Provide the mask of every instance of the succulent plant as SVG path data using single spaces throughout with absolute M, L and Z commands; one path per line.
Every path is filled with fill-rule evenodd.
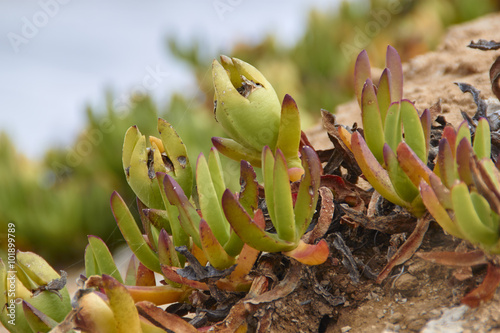
M 321 165 L 317 156 L 312 148 L 304 146 L 301 151 L 302 162 L 305 173 L 301 181 L 296 200 L 294 204 L 287 172 L 288 168 L 283 153 L 278 148 L 274 157 L 270 147 L 265 146 L 262 153 L 264 186 L 265 197 L 269 215 L 277 233 L 265 232 L 265 222 L 262 209 L 250 210 L 230 190 L 226 190 L 222 197 L 222 204 L 226 216 L 233 229 L 245 243 L 258 250 L 268 252 L 281 252 L 304 263 L 313 265 L 322 263 L 327 259 L 329 251 L 326 243 L 323 239 L 317 244 L 306 244 L 301 239 L 309 225 L 315 212 L 320 182 L 320 173 Z M 251 169 L 250 165 L 242 161 L 242 169 L 246 168 Z M 243 184 L 246 188 L 255 182 L 247 182 Z
M 286 95 L 281 106 L 272 86 L 258 70 L 249 64 L 238 59 L 221 56 L 221 63 L 214 60 L 212 66 L 212 73 L 215 90 L 215 116 L 231 138 L 212 137 L 213 144 L 220 152 L 237 161 L 245 160 L 260 168 L 262 147 L 268 146 L 275 150 L 280 149 L 286 158 L 289 168 L 290 179 L 294 181 L 299 179 L 303 172 L 298 154 L 301 134 L 300 118 L 296 103 L 290 96 Z
M 145 136 L 141 134 L 137 126 L 133 126 L 126 132 L 123 148 L 122 160 L 126 178 L 130 186 L 140 200 L 149 208 L 164 209 L 164 205 L 160 191 L 159 184 L 156 180 L 156 172 L 162 172 L 172 175 L 183 187 L 186 193 L 190 195 L 192 184 L 192 171 L 185 147 L 181 139 L 170 124 L 159 117 L 158 122 L 158 131 L 160 135 L 160 139 L 155 137 L 150 137 L 151 148 L 147 148 Z
M 389 45 L 386 56 L 386 66 L 376 86 L 371 79 L 371 70 L 369 61 L 366 51 L 362 51 L 358 56 L 355 67 L 355 90 L 362 114 L 364 137 L 358 131 L 351 134 L 344 129 L 340 129 L 341 138 L 352 151 L 365 177 L 378 193 L 393 203 L 406 208 L 416 216 L 420 216 L 426 211 L 420 197 L 418 187 L 414 185 L 399 165 L 396 153 L 399 144 L 405 142 L 415 153 L 423 163 L 427 163 L 430 137 L 430 112 L 426 109 L 420 116 L 413 103 L 408 100 L 402 99 L 403 91 L 403 76 L 400 58 L 396 50 Z
M 70 297 L 66 287 L 66 273 L 62 271 L 62 276 L 57 273 L 43 258 L 34 253 L 17 251 L 15 264 L 8 263 L 9 270 L 0 258 L 0 296 L 2 307 L 0 314 L 0 322 L 11 332 L 48 332 L 64 319 L 71 309 Z
M 440 141 L 436 167 L 433 172 L 425 165 L 421 163 L 412 151 L 405 145 L 401 145 L 398 150 L 398 155 L 402 168 L 408 173 L 414 184 L 419 184 L 423 202 L 428 210 L 445 231 L 452 235 L 469 241 L 480 246 L 487 251 L 493 253 L 500 253 L 499 233 L 498 228 L 500 224 L 500 172 L 490 157 L 491 151 L 491 141 L 489 124 L 485 118 L 480 118 L 477 124 L 473 146 L 471 142 L 471 137 L 467 123 L 463 122 L 456 132 L 451 126 L 447 126 L 444 130 Z

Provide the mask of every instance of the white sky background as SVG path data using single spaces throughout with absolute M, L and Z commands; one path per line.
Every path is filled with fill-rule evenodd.
M 6 131 L 19 149 L 29 157 L 41 157 L 46 149 L 52 146 L 70 146 L 85 124 L 84 108 L 86 103 L 103 109 L 106 89 L 110 89 L 116 97 L 129 92 L 139 85 L 149 70 L 157 68 L 168 75 L 157 88 L 149 92 L 159 101 L 164 101 L 173 91 L 184 91 L 195 92 L 194 79 L 185 66 L 172 58 L 167 52 L 166 37 L 175 35 L 179 41 L 187 43 L 196 38 L 202 40 L 209 49 L 204 51 L 216 58 L 220 52 L 228 52 L 233 44 L 238 41 L 257 42 L 269 33 L 273 33 L 282 44 L 289 45 L 299 39 L 304 30 L 309 11 L 312 6 L 324 9 L 335 8 L 340 0 L 277 0 L 273 1 L 215 0 L 160 1 L 114 0 L 103 1 L 93 0 L 44 0 L 34 1 L 0 0 L 0 131 Z M 224 13 L 218 12 L 214 5 L 223 3 L 228 5 L 231 10 Z M 18 36 L 25 39 L 14 47 L 11 40 Z M 26 27 L 31 24 L 35 26 L 35 32 Z

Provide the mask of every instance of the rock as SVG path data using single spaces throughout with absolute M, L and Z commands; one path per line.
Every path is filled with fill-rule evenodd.
M 462 332 L 464 321 L 461 319 L 469 308 L 465 305 L 460 306 L 452 308 L 444 311 L 442 316 L 438 319 L 429 321 L 421 331 L 423 333 L 433 333 L 456 332 Z
M 411 296 L 418 294 L 418 289 L 419 283 L 417 278 L 410 274 L 406 273 L 402 275 L 395 281 L 394 286 L 394 288 L 399 291 L 402 295 L 406 297 Z
M 341 328 L 341 332 L 344 333 L 349 332 L 352 328 L 350 326 L 346 326 Z

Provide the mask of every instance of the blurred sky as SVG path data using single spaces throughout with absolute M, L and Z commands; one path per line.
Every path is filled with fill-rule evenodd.
M 262 1 L 226 0 L 171 1 L 93 0 L 44 0 L 34 1 L 0 0 L 0 131 L 5 130 L 28 157 L 41 157 L 49 146 L 69 146 L 83 126 L 85 120 L 84 107 L 89 104 L 103 110 L 106 90 L 112 91 L 117 98 L 147 85 L 149 91 L 158 101 L 165 101 L 174 90 L 195 93 L 194 79 L 185 66 L 172 58 L 167 52 L 166 36 L 176 36 L 179 41 L 188 43 L 195 38 L 202 40 L 208 48 L 205 52 L 216 58 L 220 51 L 228 53 L 235 41 L 258 42 L 269 33 L 274 33 L 282 44 L 291 45 L 302 35 L 310 7 L 325 9 L 335 8 L 340 0 L 290 0 Z

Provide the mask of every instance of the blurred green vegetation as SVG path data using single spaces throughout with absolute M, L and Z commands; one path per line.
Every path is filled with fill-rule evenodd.
M 87 125 L 70 149 L 53 149 L 47 152 L 42 162 L 32 161 L 25 159 L 5 134 L 0 134 L 0 229 L 0 244 L 6 243 L 6 224 L 11 221 L 16 223 L 17 248 L 34 251 L 62 267 L 81 260 L 88 233 L 100 236 L 112 247 L 122 242 L 109 207 L 109 198 L 113 190 L 117 190 L 135 211 L 134 195 L 127 185 L 122 169 L 121 154 L 124 134 L 128 127 L 136 124 L 144 135 L 156 135 L 156 118 L 161 117 L 171 122 L 186 144 L 193 164 L 200 152 L 208 153 L 212 136 L 224 136 L 213 116 L 213 93 L 210 64 L 215 55 L 204 53 L 203 43 L 195 40 L 187 46 L 174 38 L 168 38 L 168 47 L 170 52 L 189 65 L 198 82 L 202 95 L 174 95 L 169 104 L 161 108 L 148 96 L 132 96 L 126 110 L 116 107 L 112 94 L 108 94 L 107 103 L 101 108 L 87 108 Z M 386 45 L 391 44 L 396 48 L 404 61 L 434 48 L 449 25 L 465 21 L 500 9 L 500 0 L 473 1 L 465 0 L 374 0 L 354 1 L 342 3 L 339 10 L 311 12 L 303 35 L 294 46 L 283 46 L 271 34 L 257 45 L 237 44 L 230 54 L 254 65 L 272 82 L 280 98 L 287 92 L 298 102 L 305 127 L 319 119 L 319 108 L 333 111 L 337 105 L 353 98 L 352 69 L 355 58 L 361 49 L 367 48 L 374 66 L 383 67 Z M 237 181 L 239 172 L 237 164 L 226 161 L 226 174 Z

